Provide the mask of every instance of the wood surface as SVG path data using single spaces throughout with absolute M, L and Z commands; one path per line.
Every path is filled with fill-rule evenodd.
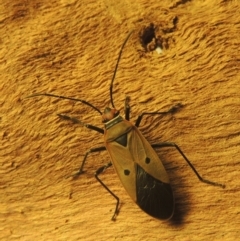
M 71 240 L 150 240 L 193 241 L 238 240 L 240 236 L 240 94 L 240 1 L 221 0 L 164 1 L 144 0 L 80 0 L 39 0 L 33 1 L 25 0 L 7 1 L 1 0 L 0 7 L 0 69 L 0 133 L 1 137 L 0 154 L 0 240 Z M 225 184 L 225 189 L 204 184 L 200 182 L 176 150 L 166 149 L 157 151 L 169 174 L 176 200 L 176 211 L 171 221 L 163 222 L 152 218 L 140 210 L 125 192 L 112 167 L 100 177 L 121 200 L 120 212 L 115 222 L 110 221 L 116 202 L 94 178 L 95 171 L 110 160 L 106 151 L 89 155 L 84 174 L 75 181 L 68 177 L 77 171 L 87 150 L 103 145 L 103 136 L 84 127 L 59 119 L 57 114 L 62 113 L 74 116 L 87 123 L 102 127 L 101 116 L 86 105 L 76 102 L 46 97 L 24 98 L 34 93 L 45 92 L 84 99 L 102 110 L 110 104 L 109 87 L 120 48 L 130 30 L 134 32 L 125 46 L 114 84 L 114 102 L 122 114 L 126 95 L 131 97 L 131 117 L 133 121 L 143 111 L 165 111 L 180 102 L 184 107 L 173 115 L 144 118 L 139 129 L 151 143 L 170 141 L 177 143 L 204 178 Z M 155 25 L 157 34 L 168 41 L 168 48 L 164 48 L 162 55 L 155 52 L 145 52 L 140 43 L 139 32 L 151 23 Z M 174 17 L 179 20 L 173 27 Z M 171 33 L 162 30 L 173 29 Z

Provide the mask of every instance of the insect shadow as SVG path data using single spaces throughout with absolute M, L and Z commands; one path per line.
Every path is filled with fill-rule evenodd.
M 201 182 L 212 185 L 224 188 L 224 185 L 204 179 L 200 175 L 185 155 L 178 145 L 172 142 L 159 142 L 154 144 L 150 144 L 141 133 L 138 129 L 143 117 L 149 115 L 162 115 L 173 114 L 183 106 L 179 103 L 166 111 L 160 112 L 143 112 L 137 118 L 135 124 L 130 123 L 130 113 L 129 96 L 125 100 L 125 107 L 124 105 L 125 119 L 121 116 L 119 111 L 115 108 L 113 100 L 113 84 L 123 49 L 129 38 L 132 32 L 130 32 L 121 47 L 110 86 L 110 99 L 112 107 L 106 107 L 103 113 L 95 106 L 85 100 L 57 95 L 48 93 L 35 93 L 25 98 L 40 96 L 46 96 L 77 101 L 89 106 L 101 115 L 104 125 L 104 129 L 90 124 L 85 123 L 76 118 L 61 114 L 57 115 L 64 120 L 72 121 L 73 123 L 80 124 L 92 130 L 96 131 L 104 136 L 104 146 L 95 147 L 86 152 L 79 170 L 73 177 L 75 178 L 84 173 L 84 168 L 88 155 L 95 152 L 107 151 L 112 161 L 97 169 L 95 173 L 95 177 L 102 186 L 115 198 L 116 202 L 115 210 L 111 220 L 115 220 L 119 210 L 119 204 L 120 200 L 103 182 L 99 177 L 100 174 L 113 165 L 116 172 L 122 184 L 133 201 L 146 213 L 155 218 L 162 220 L 167 220 L 173 217 L 175 206 L 175 201 L 168 175 L 159 157 L 154 149 L 171 148 L 175 149 L 187 163 Z
M 173 190 L 175 203 L 174 211 L 173 215 L 170 220 L 168 220 L 169 224 L 172 225 L 176 226 L 180 226 L 184 224 L 184 220 L 187 215 L 191 209 L 191 203 L 189 197 L 189 192 L 188 192 L 186 187 L 187 185 L 186 181 L 182 176 L 182 175 L 179 171 L 179 167 L 174 162 L 175 156 L 169 156 L 169 150 L 165 150 L 163 154 L 162 150 L 158 150 L 157 153 L 158 154 L 166 169 L 170 177 L 172 190 Z M 175 154 L 177 154 L 176 152 L 175 150 Z

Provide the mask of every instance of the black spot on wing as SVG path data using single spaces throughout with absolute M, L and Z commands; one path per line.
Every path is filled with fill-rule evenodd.
M 130 173 L 131 172 L 127 169 L 126 170 L 125 168 L 124 173 L 127 177 Z
M 137 203 L 141 209 L 150 215 L 156 218 L 161 219 L 167 219 L 171 217 L 173 213 L 174 209 L 174 199 L 172 190 L 170 184 L 164 183 L 156 179 L 147 173 L 138 164 L 136 170 L 137 171 L 136 175 Z M 158 174 L 161 175 L 161 173 Z
M 146 157 L 145 159 L 145 163 L 148 164 L 149 164 L 151 160 L 149 159 L 151 158 Z
M 127 145 L 127 133 L 122 135 L 116 139 L 114 140 L 121 145 L 126 147 Z

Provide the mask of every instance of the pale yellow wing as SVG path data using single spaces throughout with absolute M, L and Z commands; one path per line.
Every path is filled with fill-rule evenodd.
M 142 135 L 139 130 L 128 121 L 125 120 L 116 125 L 116 130 L 119 134 L 114 137 L 118 137 L 114 141 L 112 137 L 114 133 L 114 127 L 109 129 L 108 132 L 111 132 L 111 138 L 107 139 L 110 135 L 107 133 L 105 133 L 105 144 L 108 151 L 110 155 L 114 168 L 118 175 L 122 183 L 126 190 L 134 201 L 136 202 L 136 168 L 137 164 L 143 168 L 147 173 L 156 179 L 160 181 L 165 183 L 169 183 L 169 179 L 164 167 L 158 156 L 151 146 L 147 141 Z M 126 138 L 126 145 L 118 144 L 118 138 Z M 122 136 L 119 136 L 121 128 L 122 127 L 128 130 L 128 132 L 124 131 Z

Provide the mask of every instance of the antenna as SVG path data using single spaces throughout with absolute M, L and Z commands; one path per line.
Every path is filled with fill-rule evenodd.
M 47 96 L 64 99 L 72 100 L 78 102 L 80 102 L 84 104 L 89 106 L 96 111 L 101 115 L 102 115 L 102 112 L 96 107 L 90 103 L 84 100 L 75 98 L 67 97 L 59 95 L 56 95 L 48 93 L 37 93 L 30 95 L 24 98 L 29 98 L 39 96 Z M 122 51 L 124 47 L 127 42 L 133 31 L 133 29 L 128 35 L 123 44 L 121 47 L 118 58 L 114 72 L 111 82 L 110 87 L 110 97 L 111 103 L 113 108 L 115 108 L 113 101 L 112 88 L 113 90 L 113 84 L 116 74 L 119 62 L 121 57 Z
M 116 74 L 119 62 L 121 57 L 122 51 L 124 47 L 127 42 L 133 31 L 133 29 L 128 35 L 121 47 L 118 58 L 114 72 L 111 82 L 110 87 L 110 97 L 111 103 L 113 108 L 115 108 L 113 101 L 113 95 L 112 91 L 113 87 L 113 84 Z
M 33 94 L 29 96 L 28 96 L 24 98 L 29 98 L 37 96 L 48 96 L 58 98 L 71 100 L 75 101 L 80 102 L 89 106 L 98 112 L 102 115 L 102 113 L 99 109 L 88 102 L 84 100 L 74 98 L 62 96 L 61 95 L 57 95 L 46 93 L 37 93 Z

